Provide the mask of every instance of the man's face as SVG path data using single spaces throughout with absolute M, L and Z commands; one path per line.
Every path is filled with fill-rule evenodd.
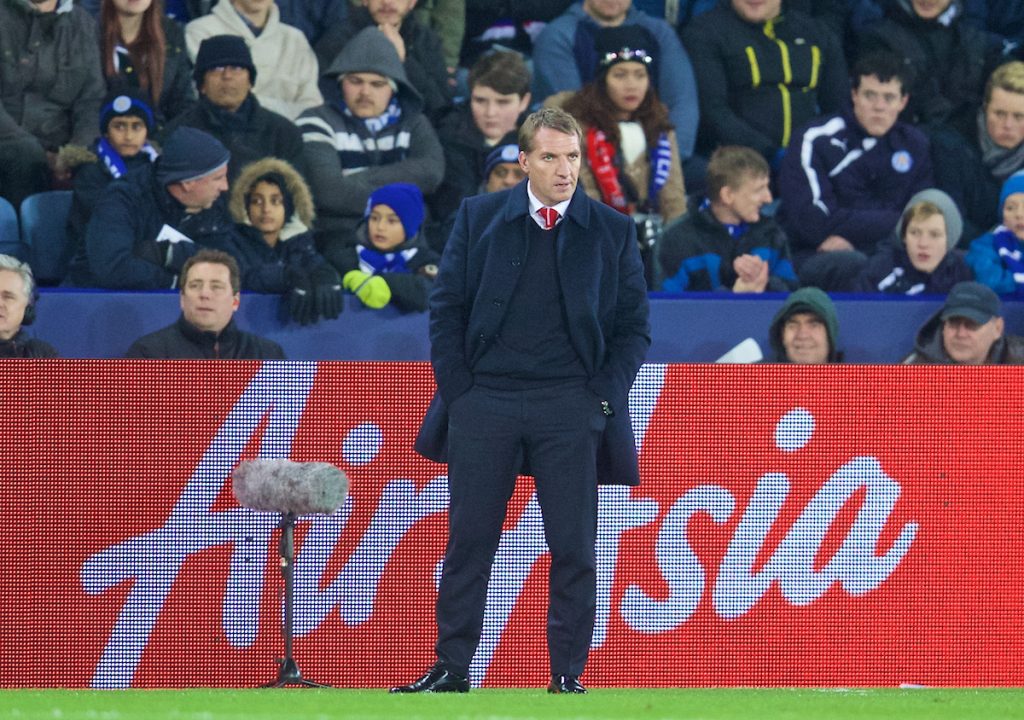
M 200 178 L 181 182 L 180 186 L 182 191 L 177 199 L 188 209 L 194 211 L 209 209 L 215 202 L 221 193 L 228 190 L 227 164 L 214 172 Z
M 903 94 L 901 82 L 895 78 L 883 83 L 874 75 L 860 77 L 859 86 L 851 91 L 854 116 L 867 133 L 874 137 L 882 137 L 893 127 L 908 101 L 910 96 Z
M 0 340 L 8 340 L 18 333 L 21 327 L 29 299 L 25 292 L 25 288 L 21 275 L 13 270 L 0 270 Z
M 247 98 L 252 88 L 250 74 L 247 68 L 235 66 L 225 66 L 210 69 L 204 74 L 200 92 L 213 104 L 232 112 L 236 111 Z
M 510 163 L 500 163 L 493 168 L 487 179 L 485 189 L 487 193 L 495 192 L 513 187 L 525 178 L 526 175 L 518 163 L 508 162 Z
M 1015 149 L 1024 139 L 1024 94 L 1009 91 L 996 87 L 992 89 L 989 102 L 985 109 L 986 130 L 995 144 L 1003 149 Z
M 519 164 L 523 171 L 530 179 L 530 187 L 535 196 L 546 206 L 551 206 L 570 199 L 574 193 L 578 179 L 581 159 L 579 139 L 576 134 L 568 134 L 542 126 L 534 135 L 532 149 L 529 153 L 519 152 Z
M 925 273 L 932 273 L 946 255 L 947 249 L 947 242 L 945 222 L 944 217 L 940 214 L 935 214 L 924 218 L 911 219 L 907 224 L 904 240 L 907 253 L 913 266 L 918 270 Z
M 829 351 L 829 343 L 827 329 L 824 322 L 818 315 L 808 312 L 795 312 L 785 322 L 782 329 L 782 343 L 789 361 L 798 364 L 822 364 L 827 362 Z
M 219 333 L 227 326 L 240 303 L 240 296 L 232 290 L 228 266 L 218 263 L 198 262 L 190 268 L 180 295 L 181 310 L 186 320 L 195 327 L 203 331 Z
M 723 188 L 720 194 L 720 204 L 734 216 L 738 222 L 755 223 L 760 220 L 760 209 L 772 201 L 768 175 L 756 175 L 749 173 L 744 173 L 739 184 L 735 187 L 727 186 Z
M 1012 232 L 1020 240 L 1024 240 L 1024 193 L 1019 192 L 1009 194 L 1003 204 L 1002 217 L 1004 226 Z
M 376 24 L 380 25 L 386 25 L 399 26 L 416 4 L 416 0 L 362 0 L 364 4 Z
M 926 20 L 932 20 L 940 16 L 950 5 L 953 0 L 911 0 L 911 5 L 914 12 L 919 18 Z
M 383 204 L 378 204 L 372 208 L 368 219 L 367 228 L 370 241 L 376 249 L 382 252 L 388 252 L 400 245 L 406 240 L 406 234 L 400 218 L 391 207 Z
M 146 124 L 142 119 L 132 115 L 126 115 L 112 118 L 108 124 L 106 135 L 107 140 L 117 153 L 124 158 L 133 157 L 138 154 L 145 143 L 148 135 Z
M 523 96 L 516 93 L 502 94 L 489 87 L 478 84 L 471 90 L 470 101 L 471 111 L 474 123 L 486 139 L 493 142 L 498 140 L 508 133 L 516 129 L 518 118 L 528 105 L 530 100 L 530 93 Z
M 623 22 L 631 6 L 632 0 L 584 0 L 583 9 L 586 13 L 601 25 L 610 26 L 617 26 Z
M 386 110 L 392 98 L 393 92 L 386 77 L 376 73 L 364 72 L 346 74 L 340 80 L 344 100 L 348 108 L 356 117 L 365 119 L 379 116 Z
M 965 317 L 950 317 L 943 322 L 942 332 L 943 344 L 947 354 L 953 361 L 960 364 L 975 365 L 983 364 L 987 359 L 992 346 L 1003 334 L 1004 322 L 1001 317 L 996 317 L 983 324 L 979 324 Z
M 250 192 L 247 211 L 250 223 L 263 234 L 265 238 L 272 235 L 275 244 L 278 235 L 286 221 L 284 196 L 280 188 L 274 183 L 263 181 L 256 184 Z
M 781 0 L 731 0 L 733 10 L 745 21 L 751 23 L 762 23 L 775 18 L 781 13 Z

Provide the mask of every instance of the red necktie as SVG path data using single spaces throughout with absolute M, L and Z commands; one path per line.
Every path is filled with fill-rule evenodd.
M 541 207 L 538 211 L 539 214 L 544 221 L 544 230 L 552 230 L 561 216 L 558 211 L 551 207 Z

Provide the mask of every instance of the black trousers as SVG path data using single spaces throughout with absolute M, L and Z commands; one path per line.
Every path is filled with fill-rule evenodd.
M 596 453 L 606 420 L 600 409 L 600 400 L 580 382 L 524 391 L 498 390 L 475 386 L 449 407 L 449 534 L 436 609 L 438 630 L 437 658 L 455 672 L 466 675 L 481 635 L 489 576 L 517 474 L 524 458 L 535 479 L 537 495 L 543 518 L 545 536 L 551 555 L 547 636 L 551 674 L 581 675 L 591 646 L 596 607 L 596 564 L 595 547 L 597 520 Z

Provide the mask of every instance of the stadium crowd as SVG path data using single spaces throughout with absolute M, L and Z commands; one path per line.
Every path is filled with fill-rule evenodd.
M 911 362 L 1024 362 L 1016 339 L 1005 337 L 998 298 L 1024 298 L 1024 2 L 969 0 L 566 0 L 504 2 L 456 0 L 0 0 L 0 197 L 17 209 L 26 198 L 50 190 L 72 191 L 61 286 L 123 290 L 180 290 L 183 313 L 173 341 L 133 346 L 133 356 L 171 355 L 191 333 L 198 344 L 178 357 L 238 357 L 243 345 L 268 358 L 282 354 L 232 324 L 242 291 L 280 294 L 294 322 L 304 325 L 338 317 L 347 293 L 369 308 L 423 312 L 457 211 L 466 196 L 506 190 L 524 179 L 516 132 L 529 110 L 560 106 L 583 127 L 580 189 L 635 220 L 649 290 L 662 292 L 794 293 L 771 326 L 774 361 L 836 362 L 842 358 L 830 292 L 950 296 L 942 311 L 922 329 Z M 53 347 L 28 341 L 19 312 L 34 311 L 35 286 L 28 265 L 4 255 L 0 288 L 0 355 L 53 355 Z M 786 346 L 790 333 L 820 350 L 805 354 Z

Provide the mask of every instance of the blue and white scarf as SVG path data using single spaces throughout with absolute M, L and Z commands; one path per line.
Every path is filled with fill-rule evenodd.
M 397 122 L 401 119 L 402 113 L 401 107 L 396 96 L 392 98 L 385 112 L 380 115 L 375 117 L 362 119 L 366 127 L 371 133 L 375 135 L 385 128 Z M 342 112 L 349 117 L 356 117 L 342 99 L 341 104 Z
M 108 173 L 115 179 L 123 177 L 127 171 L 127 167 L 125 162 L 121 155 L 116 151 L 106 138 L 101 137 L 97 142 L 96 149 L 96 153 Z M 155 161 L 158 156 L 156 149 L 147 141 L 140 150 L 140 153 L 144 153 L 148 155 L 151 162 Z
M 1003 265 L 1012 275 L 1015 285 L 1014 297 L 1024 297 L 1024 256 L 1020 242 L 1011 230 L 1000 224 L 993 232 L 993 245 Z
M 659 204 L 659 193 L 668 180 L 671 164 L 672 152 L 667 133 L 663 132 L 659 137 L 657 145 L 650 153 L 650 185 L 648 195 L 648 201 L 653 211 L 657 211 Z
M 419 249 L 414 247 L 395 252 L 382 252 L 373 248 L 362 245 L 357 245 L 356 250 L 359 261 L 359 269 L 364 272 L 375 275 L 383 273 L 407 273 L 411 272 L 408 264 L 417 253 Z

